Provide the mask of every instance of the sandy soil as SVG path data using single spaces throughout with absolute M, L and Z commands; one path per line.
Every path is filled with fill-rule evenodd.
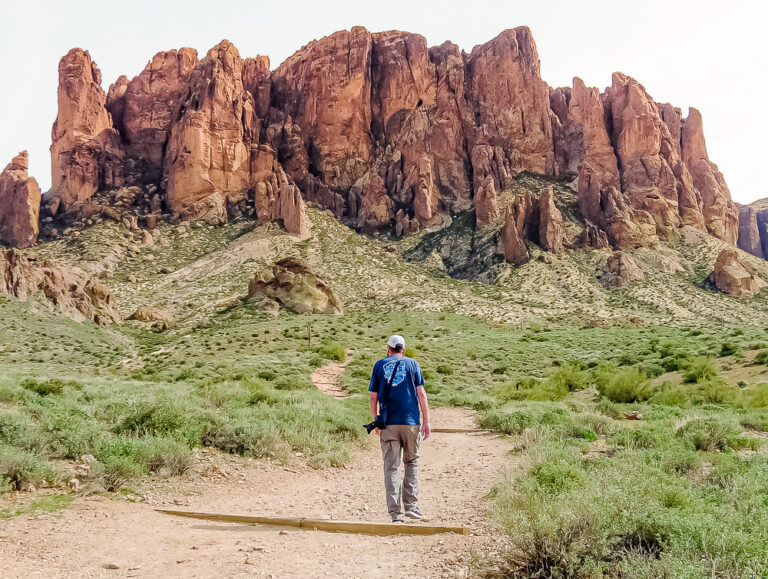
M 320 391 L 337 398 L 344 398 L 349 396 L 349 392 L 340 385 L 339 379 L 345 368 L 349 362 L 345 363 L 332 362 L 316 369 L 311 376 L 311 380 Z
M 313 470 L 300 462 L 286 466 L 199 450 L 194 471 L 184 478 L 160 482 L 138 503 L 95 495 L 81 497 L 58 515 L 22 516 L 0 523 L 0 577 L 219 577 L 250 576 L 295 577 L 462 577 L 472 573 L 468 563 L 475 550 L 494 552 L 504 548 L 503 540 L 486 516 L 486 497 L 507 462 L 508 443 L 500 437 L 481 434 L 437 434 L 423 443 L 421 465 L 421 508 L 431 523 L 462 524 L 471 528 L 471 536 L 454 535 L 381 537 L 201 521 L 170 516 L 154 511 L 158 506 L 198 511 L 310 517 L 388 522 L 384 499 L 379 447 L 372 434 L 367 447 L 357 452 L 346 469 Z M 471 412 L 459 409 L 435 409 L 432 422 L 435 427 L 470 427 L 473 423 Z

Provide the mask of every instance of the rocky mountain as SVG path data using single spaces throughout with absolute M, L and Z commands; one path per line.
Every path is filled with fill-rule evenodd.
M 537 49 L 527 26 L 508 30 L 467 54 L 449 42 L 430 48 L 422 36 L 398 31 L 374 33 L 358 27 L 309 43 L 272 71 L 267 57 L 243 58 L 229 41 L 223 41 L 201 58 L 189 47 L 156 54 L 136 78 L 120 77 L 104 92 L 100 71 L 87 52 L 76 47 L 59 64 L 58 115 L 52 131 L 52 189 L 44 197 L 42 213 L 55 234 L 69 223 L 103 213 L 119 219 L 127 208 L 150 228 L 160 218 L 221 224 L 234 215 L 253 215 L 259 222 L 282 221 L 288 232 L 305 238 L 311 229 L 304 206 L 307 201 L 366 234 L 389 230 L 399 237 L 424 228 L 446 225 L 457 212 L 474 208 L 476 226 L 503 225 L 498 251 L 516 265 L 528 260 L 527 241 L 553 252 L 584 246 L 630 249 L 677 237 L 679 227 L 689 225 L 721 240 L 757 251 L 750 215 L 741 217 L 721 174 L 708 157 L 700 112 L 692 108 L 686 118 L 673 105 L 656 103 L 637 80 L 618 72 L 603 93 L 575 78 L 572 87 L 552 89 L 541 78 Z M 548 176 L 561 183 L 572 182 L 577 195 L 579 231 L 565 232 L 554 195 L 508 195 L 515 178 L 525 172 Z M 12 245 L 30 244 L 11 235 L 3 240 Z M 33 208 L 17 219 L 29 221 Z M 124 200 L 115 214 L 115 199 Z

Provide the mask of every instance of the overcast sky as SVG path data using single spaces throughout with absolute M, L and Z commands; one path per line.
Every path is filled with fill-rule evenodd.
M 517 0 L 489 1 L 444 0 L 438 3 L 409 0 L 313 0 L 250 0 L 129 0 L 122 2 L 83 0 L 0 0 L 0 168 L 20 150 L 30 150 L 30 170 L 45 191 L 50 185 L 50 131 L 56 116 L 57 61 L 73 46 L 86 48 L 102 70 L 105 91 L 120 74 L 135 77 L 156 52 L 184 46 L 194 47 L 202 55 L 224 37 L 234 42 L 243 57 L 268 54 L 273 68 L 307 42 L 359 24 L 373 31 L 397 29 L 423 34 L 432 46 L 449 39 L 468 51 L 506 29 L 526 24 L 531 28 L 538 47 L 543 78 L 553 87 L 570 85 L 574 75 L 603 90 L 610 82 L 612 72 L 619 70 L 638 79 L 657 102 L 670 102 L 685 112 L 690 105 L 701 110 L 710 158 L 720 166 L 735 200 L 746 203 L 768 195 L 768 186 L 762 167 L 767 153 L 768 115 L 763 111 L 768 90 L 768 0 L 646 0 L 640 3 L 617 0 Z

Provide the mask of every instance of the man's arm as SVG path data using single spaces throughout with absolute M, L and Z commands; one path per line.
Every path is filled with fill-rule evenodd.
M 370 407 L 374 420 L 378 414 L 378 393 L 375 391 L 370 391 Z
M 429 407 L 427 394 L 425 388 L 422 386 L 418 386 L 417 391 L 418 401 L 422 416 L 422 421 L 421 432 L 424 439 L 426 439 L 430 436 L 431 430 L 429 412 Z

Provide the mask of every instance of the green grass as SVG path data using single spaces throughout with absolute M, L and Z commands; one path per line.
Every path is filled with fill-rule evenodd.
M 8 508 L 0 510 L 0 520 L 7 520 L 20 515 L 32 515 L 44 513 L 55 513 L 65 508 L 75 499 L 75 495 L 68 494 L 66 495 L 48 495 L 42 496 L 31 501 L 28 505 L 18 508 Z

